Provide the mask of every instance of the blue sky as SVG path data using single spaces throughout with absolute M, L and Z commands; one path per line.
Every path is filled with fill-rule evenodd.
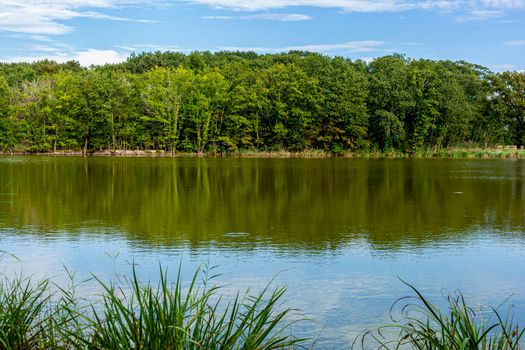
M 53 59 L 61 62 L 76 58 L 82 65 L 109 63 L 122 61 L 132 52 L 164 50 L 188 52 L 195 50 L 253 50 L 259 52 L 279 52 L 294 49 L 306 50 L 367 60 L 395 52 L 416 58 L 463 60 L 484 65 L 495 71 L 525 69 L 525 0 L 253 0 L 0 0 L 0 61 L 32 61 L 45 58 Z

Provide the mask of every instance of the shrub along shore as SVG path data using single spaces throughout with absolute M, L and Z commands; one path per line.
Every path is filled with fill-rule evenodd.
M 296 323 L 309 322 L 297 318 L 297 312 L 282 301 L 286 289 L 268 287 L 258 293 L 239 293 L 229 302 L 221 293 L 221 287 L 214 284 L 210 269 L 198 270 L 188 284 L 181 279 L 181 270 L 171 282 L 168 271 L 160 267 L 158 284 L 140 283 L 134 267 L 130 278 L 121 278 L 111 282 L 105 282 L 94 276 L 102 292 L 96 301 L 88 301 L 75 295 L 76 286 L 61 288 L 48 279 L 36 281 L 19 276 L 11 279 L 0 275 L 0 349 L 34 350 L 47 349 L 285 349 L 315 348 L 315 340 L 293 336 Z M 464 296 L 460 292 L 448 296 L 448 307 L 443 311 L 432 304 L 415 288 L 404 282 L 413 294 L 396 302 L 391 310 L 399 309 L 391 324 L 374 331 L 364 331 L 348 348 L 475 350 L 519 350 L 524 333 L 512 319 L 511 310 L 503 315 L 495 308 L 477 309 L 467 304 Z
M 29 155 L 46 156 L 90 156 L 113 157 L 202 157 L 215 158 L 219 157 L 242 158 L 351 158 L 364 159 L 369 158 L 373 159 L 390 158 L 512 158 L 521 159 L 525 158 L 525 149 L 517 149 L 514 147 L 502 147 L 498 148 L 459 148 L 435 149 L 426 149 L 411 153 L 393 150 L 387 151 L 350 151 L 335 153 L 322 150 L 286 151 L 287 150 L 275 151 L 244 150 L 235 152 L 206 152 L 200 153 L 178 152 L 172 152 L 161 150 L 98 150 L 85 152 L 81 150 L 66 150 L 43 152 L 15 151 L 0 151 L 0 156 L 25 156 Z

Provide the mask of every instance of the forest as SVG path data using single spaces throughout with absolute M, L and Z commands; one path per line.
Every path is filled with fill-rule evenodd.
M 194 52 L 190 54 L 167 52 L 133 54 L 123 63 L 85 68 L 77 62 L 58 63 L 48 60 L 32 63 L 0 63 L 0 152 L 48 152 L 64 150 L 162 150 L 167 152 L 230 153 L 244 151 L 289 151 L 320 150 L 334 154 L 350 151 L 396 151 L 411 153 L 421 150 L 463 146 L 488 147 L 511 145 L 521 148 L 525 143 L 525 72 L 495 73 L 484 67 L 471 63 L 408 58 L 397 54 L 377 58 L 370 62 L 306 52 L 292 52 L 280 54 L 257 54 L 253 52 Z

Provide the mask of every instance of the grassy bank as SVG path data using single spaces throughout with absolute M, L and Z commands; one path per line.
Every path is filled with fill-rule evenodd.
M 36 281 L 23 277 L 7 278 L 3 276 L 0 281 L 0 349 L 242 349 L 294 349 L 315 348 L 315 340 L 295 338 L 292 327 L 297 321 L 291 321 L 294 310 L 283 304 L 284 288 L 267 288 L 257 294 L 239 293 L 233 300 L 227 301 L 221 295 L 221 288 L 210 283 L 209 270 L 197 271 L 189 283 L 183 283 L 180 271 L 172 282 L 168 278 L 168 271 L 160 268 L 158 285 L 140 283 L 134 268 L 130 278 L 113 282 L 104 282 L 94 276 L 102 291 L 97 300 L 89 301 L 75 296 L 75 287 L 63 289 L 47 279 Z M 465 297 L 461 293 L 448 297 L 448 307 L 444 312 L 432 304 L 415 288 L 407 284 L 412 290 L 412 296 L 398 300 L 391 309 L 393 323 L 377 330 L 364 332 L 349 348 L 399 349 L 492 349 L 518 349 L 524 333 L 513 321 L 510 313 L 502 317 L 498 310 L 489 308 L 480 312 L 467 304 Z M 401 311 L 397 314 L 392 312 L 398 305 Z
M 253 158 L 330 158 L 334 157 L 349 158 L 382 159 L 380 158 L 508 158 L 525 159 L 525 149 L 517 149 L 514 147 L 502 147 L 498 148 L 457 148 L 435 149 L 425 149 L 415 152 L 404 152 L 395 150 L 387 151 L 362 151 L 334 153 L 322 150 L 317 150 L 313 149 L 293 152 L 285 150 L 271 151 L 249 150 L 242 150 L 237 152 L 223 153 L 189 153 L 183 152 L 173 153 L 161 150 L 105 150 L 84 152 L 79 150 L 68 150 L 52 152 L 28 152 L 24 151 L 10 152 L 0 152 L 0 155 L 31 155 L 64 156 L 98 156 L 121 157 L 230 157 Z

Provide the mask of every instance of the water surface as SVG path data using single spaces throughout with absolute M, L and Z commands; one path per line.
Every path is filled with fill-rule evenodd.
M 22 263 L 5 258 L 1 262 L 7 268 L 22 268 L 25 273 L 63 278 L 65 265 L 83 278 L 92 273 L 109 276 L 116 272 L 129 273 L 131 261 L 137 263 L 144 280 L 156 275 L 159 263 L 176 267 L 181 261 L 188 275 L 204 261 L 219 266 L 219 282 L 227 284 L 225 292 L 251 287 L 262 288 L 275 277 L 274 285 L 288 285 L 286 297 L 290 305 L 301 309 L 317 322 L 295 327 L 299 334 L 316 335 L 322 331 L 318 344 L 321 348 L 346 348 L 360 331 L 388 321 L 389 307 L 395 299 L 409 292 L 398 277 L 416 285 L 428 296 L 439 299 L 443 290 L 460 289 L 478 302 L 498 304 L 510 295 L 520 321 L 525 323 L 525 160 L 454 160 L 252 159 L 42 157 L 0 157 L 0 249 L 15 254 Z

